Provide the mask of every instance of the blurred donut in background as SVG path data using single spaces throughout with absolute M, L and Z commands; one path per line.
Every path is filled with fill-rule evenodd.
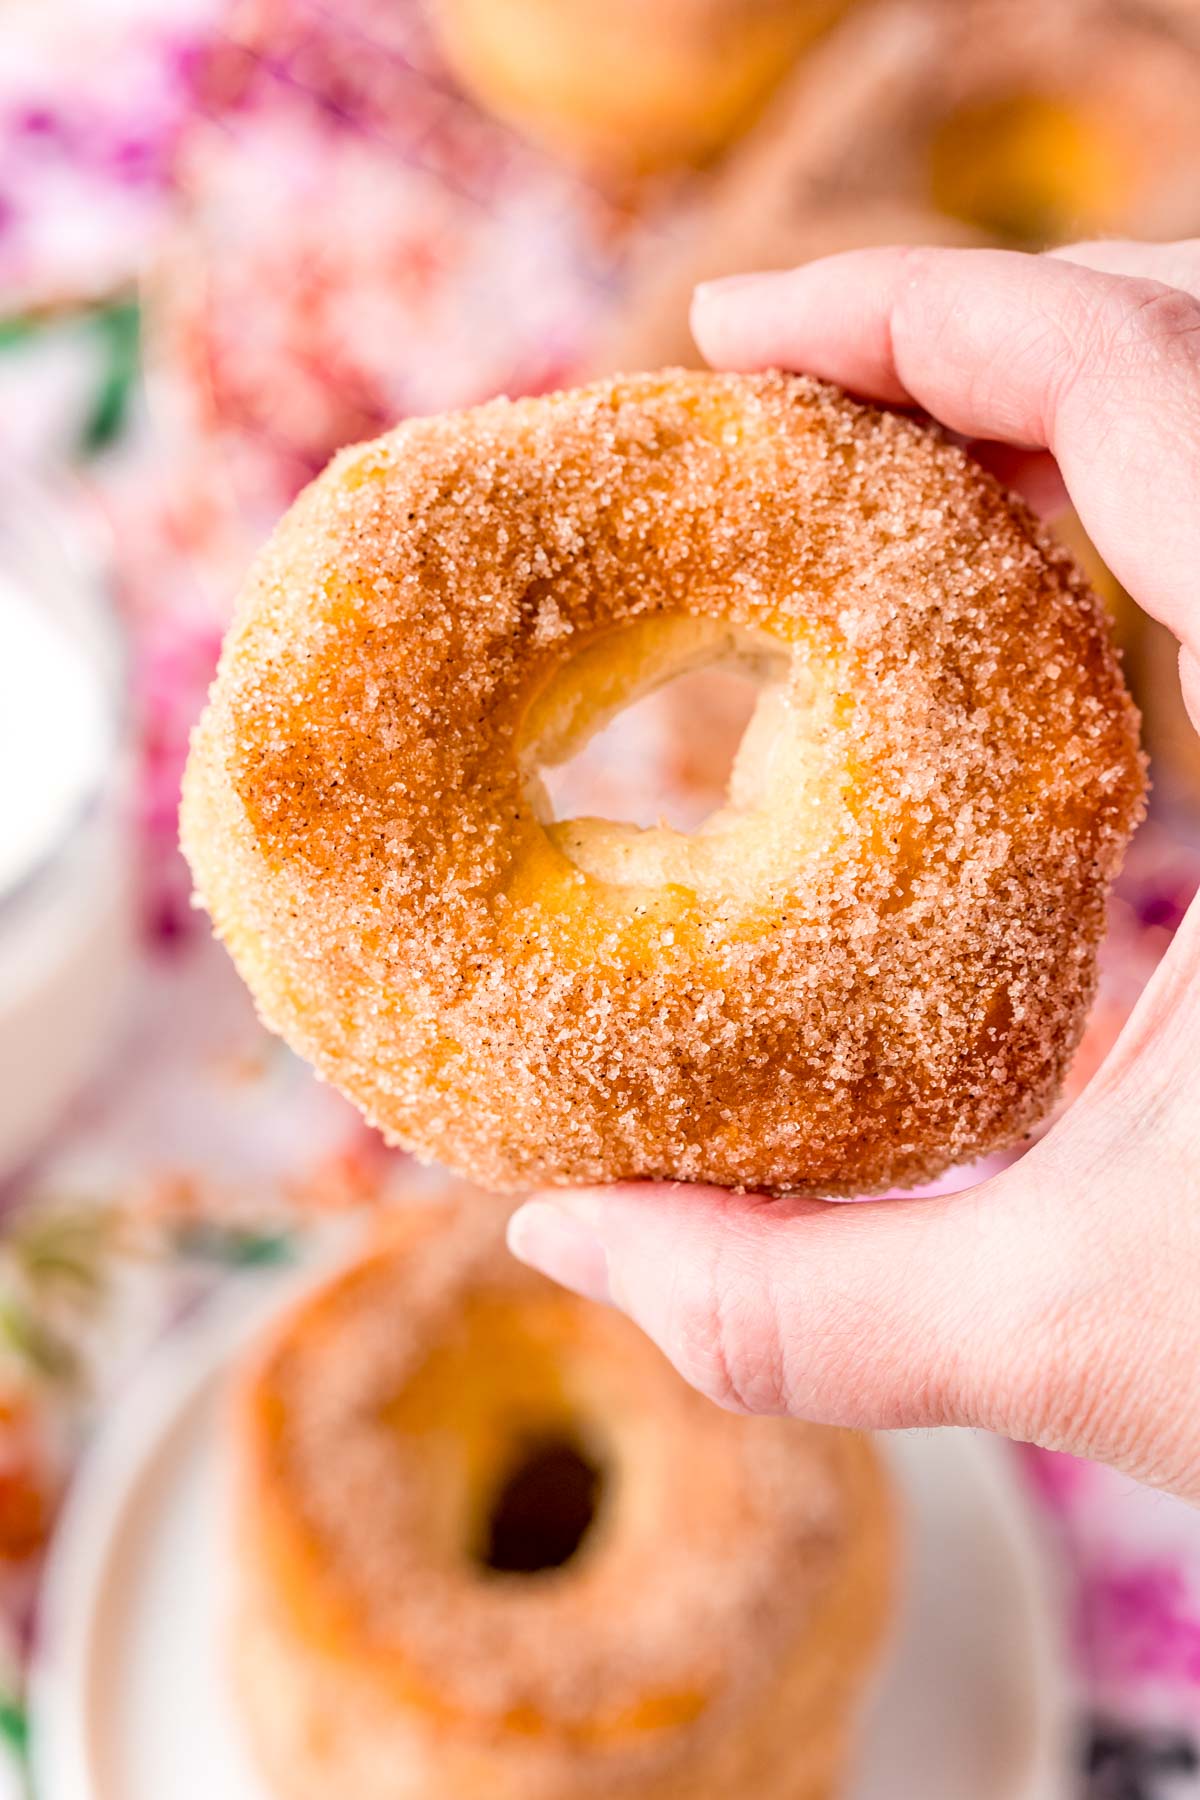
M 1194 173 L 1200 150 L 1200 58 L 1181 57 L 1178 45 L 1151 20 L 1127 17 L 1111 6 L 1012 7 L 1011 0 L 983 0 L 976 25 L 958 33 L 939 116 L 925 140 L 931 196 L 940 209 L 995 234 L 1036 246 L 1076 237 L 1129 233 L 1157 237 L 1195 230 L 1200 210 Z M 997 55 L 997 34 L 1011 32 L 1014 52 Z M 1014 12 L 1027 14 L 1014 30 Z
M 235 1658 L 238 1695 L 261 1766 L 279 1800 L 398 1800 L 567 1800 L 620 1793 L 624 1800 L 826 1800 L 839 1777 L 858 1700 L 888 1618 L 894 1553 L 890 1499 L 871 1444 L 851 1432 L 721 1412 L 690 1389 L 627 1318 L 564 1293 L 515 1264 L 502 1250 L 502 1209 L 481 1194 L 399 1215 L 377 1247 L 309 1296 L 273 1332 L 245 1377 L 233 1425 L 238 1466 Z
M 1120 8 L 1107 0 L 970 0 L 944 7 L 935 0 L 894 0 L 856 15 L 797 73 L 797 95 L 806 95 L 805 154 L 797 158 L 794 178 L 830 205 L 850 208 L 870 197 L 942 212 L 999 241 L 1032 247 L 1095 234 L 1185 235 L 1197 228 L 1200 201 L 1193 172 L 1200 152 L 1200 57 L 1183 49 L 1179 34 L 1154 12 Z
M 448 57 L 466 86 L 488 108 L 552 150 L 600 174 L 622 176 L 706 160 L 742 131 L 797 57 L 845 5 L 844 0 L 636 0 L 428 0 Z

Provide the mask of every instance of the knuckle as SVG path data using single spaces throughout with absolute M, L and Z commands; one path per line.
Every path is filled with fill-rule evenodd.
M 1200 299 L 1178 288 L 1147 281 L 1123 282 L 1103 308 L 1096 324 L 1106 360 L 1120 365 L 1134 359 L 1173 357 L 1181 353 L 1200 367 Z
M 669 1303 L 667 1338 L 672 1361 L 687 1382 L 725 1409 L 747 1413 L 772 1413 L 784 1410 L 785 1383 L 778 1312 L 772 1296 L 751 1272 L 731 1271 L 722 1259 L 712 1259 L 702 1279 L 675 1282 Z
M 1048 418 L 1060 416 L 1068 403 L 1079 402 L 1090 421 L 1107 416 L 1111 406 L 1110 383 L 1145 381 L 1147 374 L 1177 377 L 1182 372 L 1188 387 L 1200 377 L 1200 298 L 1180 289 L 1146 278 L 1106 277 L 1098 287 L 1082 276 L 1073 296 L 1063 301 L 1056 322 L 1059 341 L 1052 365 L 1058 370 L 1049 391 Z

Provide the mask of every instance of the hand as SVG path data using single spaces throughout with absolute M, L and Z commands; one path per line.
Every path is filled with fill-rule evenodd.
M 522 1205 L 509 1227 L 514 1253 L 571 1288 L 618 1305 L 654 1338 L 687 1379 L 724 1406 L 867 1428 L 968 1424 L 1110 1462 L 1135 1476 L 1200 1501 L 1200 902 L 1196 903 L 1102 1070 L 1057 1125 L 1008 1171 L 956 1196 L 858 1203 L 776 1202 L 709 1188 L 660 1184 L 548 1193 Z M 917 406 L 965 438 L 1002 477 L 1044 501 L 1061 479 L 1098 551 L 1130 594 L 1181 639 L 1184 686 L 1193 720 L 1200 719 L 1200 240 L 1172 245 L 1087 244 L 1044 257 L 976 250 L 880 250 L 844 254 L 793 271 L 720 282 L 697 291 L 692 328 L 709 361 L 725 369 L 783 366 L 813 373 L 884 403 Z

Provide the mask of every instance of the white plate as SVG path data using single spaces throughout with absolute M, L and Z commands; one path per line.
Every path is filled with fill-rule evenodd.
M 34 1791 L 45 1800 L 272 1800 L 244 1755 L 226 1689 L 222 1646 L 227 1596 L 227 1476 L 219 1414 L 228 1366 L 296 1277 L 240 1277 L 240 1287 L 176 1332 L 147 1364 L 114 1409 L 74 1488 L 50 1558 L 31 1691 Z M 907 1517 L 907 1587 L 891 1651 L 863 1725 L 860 1760 L 847 1800 L 1058 1800 L 1066 1793 L 1066 1687 L 1054 1622 L 1051 1583 L 1004 1449 L 983 1437 L 947 1432 L 884 1439 Z

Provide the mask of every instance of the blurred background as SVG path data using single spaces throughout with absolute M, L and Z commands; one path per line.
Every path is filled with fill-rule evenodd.
M 28 1792 L 26 1673 L 40 1654 L 39 1580 L 61 1500 L 98 1421 L 162 1336 L 220 1289 L 302 1256 L 308 1239 L 350 1240 L 373 1210 L 437 1188 L 440 1176 L 382 1148 L 353 1112 L 258 1027 L 245 994 L 190 903 L 174 823 L 182 761 L 244 564 L 285 504 L 335 450 L 407 415 L 552 388 L 600 371 L 697 361 L 685 322 L 694 280 L 872 242 L 998 243 L 1031 249 L 1083 235 L 1200 234 L 1200 2 L 1178 0 L 430 0 L 4 0 L 0 10 L 0 1531 L 0 1796 Z M 1046 1454 L 1012 1453 L 1052 1551 L 1072 1688 L 1069 1795 L 1154 1800 L 1200 1794 L 1200 1519 L 1111 1475 Z M 1111 1043 L 1200 882 L 1200 753 L 1179 701 L 1173 644 L 1143 620 L 1065 520 L 1112 613 L 1146 719 L 1156 796 L 1114 903 L 1101 994 L 1071 1081 L 1077 1092 Z M 695 821 L 717 798 L 745 710 L 716 677 L 636 707 L 565 776 L 560 808 Z

